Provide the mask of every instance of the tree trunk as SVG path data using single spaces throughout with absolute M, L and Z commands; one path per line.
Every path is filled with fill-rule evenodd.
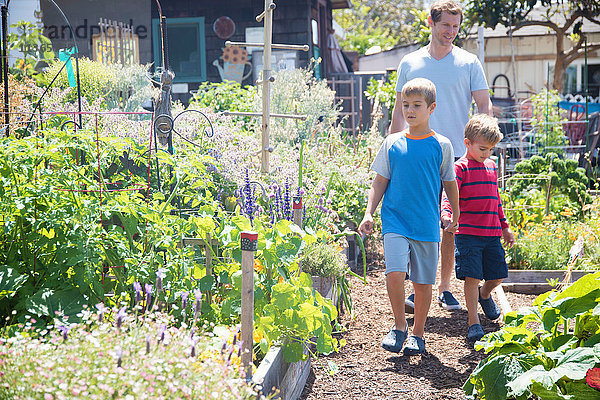
M 552 88 L 556 90 L 561 94 L 564 86 L 564 79 L 565 71 L 566 67 L 565 62 L 566 55 L 564 51 L 564 32 L 556 32 L 556 56 L 555 61 L 553 81 Z

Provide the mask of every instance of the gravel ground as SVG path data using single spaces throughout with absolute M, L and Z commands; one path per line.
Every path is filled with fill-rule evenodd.
M 393 322 L 393 318 L 386 291 L 384 270 L 381 266 L 381 254 L 371 264 L 375 268 L 368 272 L 368 285 L 356 278 L 351 278 L 356 317 L 353 321 L 348 315 L 342 315 L 342 324 L 348 329 L 337 337 L 346 339 L 347 345 L 338 353 L 320 357 L 318 361 L 313 361 L 310 374 L 301 399 L 416 399 L 421 400 L 464 399 L 462 386 L 478 363 L 484 357 L 483 352 L 476 352 L 466 339 L 467 315 L 462 289 L 462 281 L 452 280 L 452 291 L 461 303 L 463 310 L 450 312 L 442 309 L 434 298 L 426 325 L 426 355 L 407 357 L 384 351 L 379 344 Z M 506 296 L 513 310 L 531 305 L 536 296 L 507 293 Z M 495 322 L 487 320 L 480 309 L 480 316 L 485 333 L 501 328 L 501 319 Z M 333 375 L 328 373 L 332 361 L 340 370 Z M 406 294 L 412 288 L 408 283 Z M 412 317 L 408 321 L 412 327 Z

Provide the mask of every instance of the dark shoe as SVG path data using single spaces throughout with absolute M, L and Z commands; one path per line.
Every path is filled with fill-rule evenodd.
M 398 353 L 402 350 L 403 345 L 406 339 L 408 327 L 405 331 L 401 331 L 396 329 L 393 325 L 389 332 L 384 338 L 382 342 L 382 347 L 386 350 L 391 352 Z
M 438 301 L 441 307 L 445 309 L 446 310 L 460 310 L 461 308 L 460 304 L 459 303 L 452 293 L 448 291 L 443 291 L 441 295 L 439 296 L 438 297 Z
M 491 296 L 487 299 L 483 299 L 480 295 L 478 300 L 486 317 L 491 320 L 495 320 L 500 316 L 501 312 L 500 308 L 496 304 Z
M 405 346 L 403 351 L 404 355 L 412 355 L 421 354 L 425 353 L 425 340 L 417 336 L 412 335 L 407 338 L 406 342 L 406 346 Z
M 468 327 L 467 336 L 467 340 L 471 342 L 475 342 L 481 339 L 485 334 L 483 329 L 481 325 L 479 324 L 474 324 Z
M 411 293 L 405 300 L 405 312 L 407 313 L 414 314 L 414 306 L 415 308 L 414 301 L 414 297 L 415 297 L 414 293 Z

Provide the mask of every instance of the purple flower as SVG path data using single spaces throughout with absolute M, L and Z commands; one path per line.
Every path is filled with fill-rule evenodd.
M 117 367 L 121 367 L 122 365 L 122 359 L 123 351 L 122 349 L 118 349 L 116 353 L 118 359 L 117 360 Z
M 195 338 L 197 339 L 192 340 L 191 352 L 191 356 L 193 359 L 196 355 L 196 353 L 195 349 L 197 344 L 199 340 L 199 338 Z
M 202 292 L 198 289 L 194 289 L 195 302 L 194 309 L 194 319 L 196 319 L 198 315 L 199 315 L 201 310 Z
M 71 329 L 72 328 L 64 325 L 60 325 L 62 326 L 58 326 L 57 329 L 61 331 L 64 341 L 66 341 L 68 337 L 68 334 Z
M 153 288 L 151 284 L 146 283 L 145 285 L 146 301 L 146 310 L 148 311 L 150 310 L 152 294 L 152 290 Z
M 156 276 L 157 276 L 156 281 L 156 288 L 158 293 L 160 293 L 163 289 L 163 280 L 165 277 L 166 276 L 163 269 L 162 268 L 158 268 Z
M 159 338 L 159 342 L 162 342 L 164 344 L 166 328 L 166 326 L 164 323 L 161 327 L 160 335 Z
M 135 292 L 135 301 L 136 305 L 141 301 L 142 289 L 140 282 L 137 282 L 137 281 L 133 283 L 133 285 Z
M 146 354 L 148 354 L 150 353 L 151 345 L 151 340 L 150 335 L 147 335 L 146 338 Z
M 187 301 L 189 294 L 189 292 L 185 291 L 180 293 L 182 300 L 182 308 L 185 310 L 187 306 Z
M 126 313 L 126 307 L 122 307 L 118 312 L 116 318 L 116 324 L 118 329 L 120 329 L 122 325 L 124 317 L 125 317 Z
M 98 321 L 101 322 L 103 321 L 103 317 L 105 312 L 109 310 L 107 309 L 103 303 L 99 303 L 95 306 L 98 310 Z

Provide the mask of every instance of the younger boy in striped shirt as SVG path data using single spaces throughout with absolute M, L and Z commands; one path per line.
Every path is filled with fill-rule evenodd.
M 491 292 L 509 275 L 500 236 L 510 248 L 515 240 L 505 217 L 498 191 L 496 165 L 489 158 L 495 146 L 502 138 L 496 119 L 484 114 L 476 114 L 466 125 L 464 142 L 467 149 L 465 155 L 455 162 L 456 179 L 459 190 L 459 226 L 455 236 L 455 265 L 457 278 L 464 281 L 464 291 L 468 314 L 468 322 L 467 339 L 473 342 L 481 339 L 485 335 L 478 316 L 477 302 L 481 305 L 486 317 L 493 320 L 500 316 L 500 311 L 491 296 Z M 449 201 L 444 195 L 441 216 L 444 226 L 450 222 L 452 213 Z M 481 279 L 486 281 L 480 286 Z

